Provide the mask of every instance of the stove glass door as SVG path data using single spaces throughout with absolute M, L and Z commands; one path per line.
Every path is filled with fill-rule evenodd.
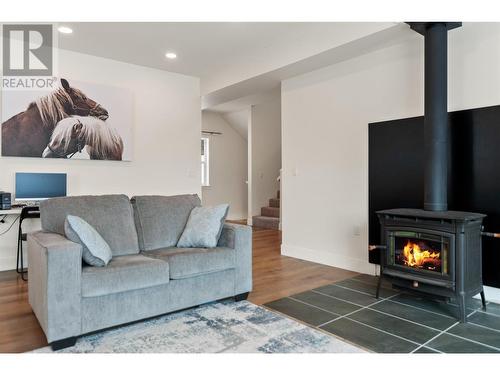
M 449 237 L 413 231 L 395 231 L 389 233 L 390 247 L 390 262 L 394 265 L 404 268 L 416 271 L 424 271 L 444 275 L 448 275 L 448 256 L 450 240 Z

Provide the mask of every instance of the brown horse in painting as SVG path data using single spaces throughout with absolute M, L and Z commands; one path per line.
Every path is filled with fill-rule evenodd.
M 104 121 L 109 117 L 107 110 L 93 100 L 87 97 L 83 92 L 76 88 L 71 87 L 66 79 L 61 79 L 61 87 L 31 103 L 26 110 L 16 115 L 5 121 L 2 125 L 2 156 L 42 157 L 43 152 L 50 140 L 51 135 L 54 128 L 59 121 L 65 118 L 75 115 L 96 117 Z

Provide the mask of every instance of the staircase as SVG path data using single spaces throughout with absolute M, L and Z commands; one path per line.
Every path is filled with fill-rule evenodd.
M 272 229 L 279 230 L 280 214 L 280 191 L 277 192 L 277 198 L 273 198 L 269 199 L 269 206 L 261 208 L 261 216 L 254 216 L 252 220 L 253 227 L 259 228 Z

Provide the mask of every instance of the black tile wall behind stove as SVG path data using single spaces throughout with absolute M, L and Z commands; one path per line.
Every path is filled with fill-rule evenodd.
M 489 216 L 484 220 L 485 231 L 500 232 L 500 105 L 482 108 L 450 112 L 448 116 L 450 135 L 448 190 L 448 209 L 483 213 Z M 375 211 L 394 208 L 423 208 L 424 175 L 423 116 L 369 124 L 369 244 L 380 244 L 380 226 Z M 485 285 L 500 287 L 500 239 L 490 238 L 483 238 L 483 280 Z M 379 251 L 370 251 L 369 256 L 370 263 L 379 263 Z

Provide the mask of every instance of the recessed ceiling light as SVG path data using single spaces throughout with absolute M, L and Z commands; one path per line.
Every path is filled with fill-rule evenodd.
M 175 59 L 177 58 L 177 54 L 173 52 L 168 52 L 164 55 L 169 59 Z
M 73 30 L 70 28 L 66 26 L 61 26 L 57 28 L 60 33 L 69 34 L 73 33 Z

